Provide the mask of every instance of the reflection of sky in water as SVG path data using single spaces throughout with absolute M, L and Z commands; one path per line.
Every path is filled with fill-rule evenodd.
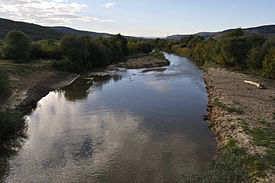
M 37 108 L 29 117 L 29 139 L 18 155 L 11 162 L 11 170 L 6 182 L 135 182 L 159 182 L 176 181 L 182 173 L 190 172 L 196 166 L 204 165 L 211 159 L 214 149 L 214 139 L 202 119 L 202 115 L 206 112 L 207 97 L 201 77 L 202 72 L 186 59 L 174 56 L 166 55 L 173 62 L 163 73 L 155 72 L 143 73 L 139 70 L 120 71 L 119 74 L 123 77 L 118 77 L 96 82 L 91 86 L 80 82 L 70 88 L 52 92 L 40 101 Z

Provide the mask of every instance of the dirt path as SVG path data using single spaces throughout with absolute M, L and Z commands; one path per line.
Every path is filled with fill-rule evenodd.
M 238 145 L 247 149 L 247 153 L 253 156 L 259 156 L 263 159 L 268 159 L 264 162 L 271 168 L 267 171 L 268 173 L 266 181 L 271 182 L 275 182 L 274 171 L 274 154 L 275 113 L 275 84 L 274 80 L 269 80 L 261 78 L 258 78 L 243 74 L 228 71 L 224 69 L 208 68 L 204 77 L 209 95 L 209 103 L 208 107 L 210 123 L 209 127 L 213 130 L 216 135 L 216 137 L 219 149 L 224 148 L 229 139 L 236 139 Z M 259 82 L 265 85 L 268 89 L 259 89 L 254 86 L 250 85 L 244 83 L 244 80 L 249 80 Z

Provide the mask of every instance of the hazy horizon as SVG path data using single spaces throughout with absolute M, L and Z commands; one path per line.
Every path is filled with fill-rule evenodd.
M 19 21 L 34 23 L 45 26 L 64 26 L 86 31 L 101 32 L 114 34 L 119 33 L 125 35 L 143 37 L 166 37 L 167 35 L 186 34 L 192 34 L 200 32 L 213 32 L 236 28 L 246 28 L 274 24 L 275 20 L 274 13 L 275 2 L 271 0 L 265 0 L 261 1 L 253 0 L 233 0 L 229 2 L 224 0 L 199 0 L 195 1 L 179 0 L 168 1 L 160 0 L 143 0 L 137 1 L 115 0 L 111 1 L 101 0 L 94 0 L 90 1 L 84 0 L 1 0 L 0 5 L 0 12 L 3 18 Z

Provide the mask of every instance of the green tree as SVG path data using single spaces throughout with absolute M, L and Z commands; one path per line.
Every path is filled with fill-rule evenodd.
M 251 48 L 248 54 L 247 60 L 247 64 L 250 69 L 255 70 L 255 69 L 258 70 L 262 68 L 262 64 L 265 54 L 265 53 L 264 49 L 260 46 L 256 47 Z
M 15 59 L 16 62 L 22 62 L 26 61 L 30 58 L 31 46 L 31 41 L 26 34 L 22 33 L 24 32 L 13 30 L 15 31 L 9 31 L 9 32 L 5 38 L 4 42 L 3 53 L 4 57 L 8 59 Z
M 240 36 L 242 37 L 237 36 L 239 37 L 230 37 L 223 40 L 222 41 L 221 49 L 221 53 L 224 59 L 225 59 L 224 62 L 226 65 L 238 67 L 244 67 L 246 62 L 246 57 L 248 52 L 250 48 L 250 45 L 245 36 Z
M 236 29 L 230 32 L 225 35 L 226 38 L 237 37 L 241 37 L 245 35 L 244 31 L 240 28 Z
M 263 64 L 263 70 L 264 74 L 271 78 L 275 79 L 275 47 L 271 47 L 268 51 L 268 52 L 265 57 Z
M 265 37 L 259 34 L 253 34 L 250 36 L 248 36 L 248 40 L 252 46 L 253 47 L 262 46 L 266 40 L 267 39 L 263 38 Z
M 103 44 L 102 44 L 101 40 L 91 40 L 89 43 L 88 47 L 89 55 L 88 59 L 89 61 L 90 66 L 96 67 L 99 66 L 104 66 L 110 63 L 111 61 L 111 49 L 110 49 Z
M 270 48 L 275 46 L 275 36 L 273 36 L 271 37 L 264 42 L 263 47 L 266 52 L 270 49 Z
M 152 51 L 152 47 L 151 44 L 146 41 L 139 41 L 137 44 L 137 50 L 140 52 L 146 53 L 147 54 L 151 52 Z
M 89 53 L 87 47 L 87 39 L 86 41 L 84 37 L 78 37 L 75 35 L 68 35 L 63 37 L 60 44 L 63 54 L 68 61 L 72 63 L 74 68 L 77 70 L 88 69 L 86 68 L 85 67 L 85 62 L 86 62 L 89 55 Z
M 128 43 L 128 40 L 120 34 L 118 34 L 114 36 L 111 39 L 111 41 L 114 45 L 116 47 L 114 51 L 118 51 L 119 53 L 118 52 L 119 57 L 123 57 L 128 55 L 129 54 L 128 45 L 127 47 Z

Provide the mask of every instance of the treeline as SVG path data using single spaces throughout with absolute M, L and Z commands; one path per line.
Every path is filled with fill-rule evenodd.
M 78 36 L 74 35 L 69 35 L 65 36 L 60 40 L 42 40 L 34 42 L 25 34 L 23 32 L 14 30 L 8 33 L 3 41 L 0 41 L 0 59 L 7 59 L 12 62 L 21 63 L 27 63 L 33 60 L 41 59 L 44 60 L 52 60 L 55 68 L 59 70 L 73 72 L 82 72 L 97 67 L 107 66 L 109 64 L 121 61 L 129 55 L 141 53 L 150 53 L 153 48 L 153 42 L 149 40 L 131 39 L 127 39 L 119 34 L 116 35 L 110 38 L 99 37 L 97 38 L 93 38 L 88 35 L 82 35 Z M 0 96 L 10 93 L 8 75 L 6 71 L 0 68 Z
M 245 70 L 266 76 L 275 79 L 275 37 L 266 38 L 261 35 L 257 34 L 250 35 L 246 35 L 242 29 L 237 29 L 233 31 L 228 33 L 218 40 L 211 38 L 204 39 L 203 37 L 199 36 L 190 36 L 183 38 L 179 41 L 165 40 L 161 40 L 159 39 L 155 40 L 155 47 L 162 50 L 180 55 L 181 56 L 187 57 L 193 60 L 200 65 L 211 65 L 215 64 L 240 70 Z
M 88 35 L 82 35 L 78 36 L 74 35 L 68 35 L 63 37 L 60 41 L 52 40 L 43 40 L 35 42 L 32 42 L 29 37 L 22 32 L 18 31 L 10 31 L 5 38 L 0 44 L 0 58 L 5 59 L 11 59 L 18 63 L 25 63 L 33 59 L 52 59 L 56 68 L 64 71 L 81 72 L 95 67 L 104 66 L 121 60 L 131 54 L 142 52 L 147 53 L 151 52 L 153 48 L 151 43 L 145 40 L 131 39 L 127 39 L 119 34 L 109 38 L 100 37 L 96 38 L 93 38 Z

